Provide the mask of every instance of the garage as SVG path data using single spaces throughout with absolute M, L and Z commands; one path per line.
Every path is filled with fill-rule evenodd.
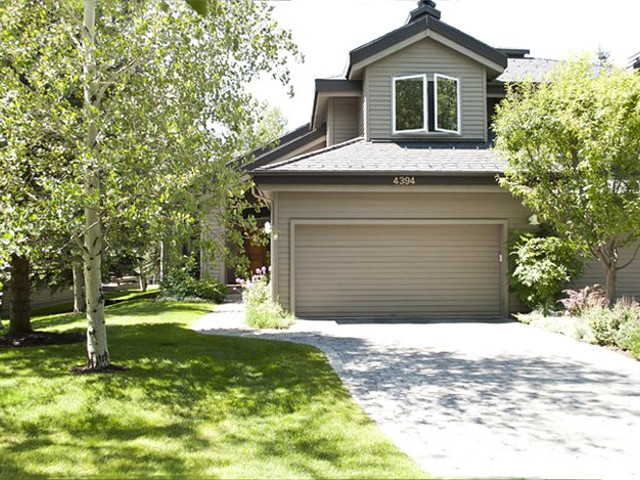
M 499 316 L 504 314 L 502 234 L 504 226 L 500 223 L 479 221 L 463 222 L 430 221 L 396 222 L 323 221 L 319 222 L 299 222 L 293 225 L 292 287 L 291 298 L 296 314 L 303 317 L 346 316 Z

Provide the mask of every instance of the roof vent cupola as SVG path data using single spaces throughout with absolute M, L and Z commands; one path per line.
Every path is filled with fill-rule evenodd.
M 410 16 L 407 23 L 411 23 L 415 21 L 423 18 L 429 16 L 439 20 L 441 16 L 441 12 L 435 8 L 437 6 L 433 0 L 418 0 L 418 8 L 410 12 Z

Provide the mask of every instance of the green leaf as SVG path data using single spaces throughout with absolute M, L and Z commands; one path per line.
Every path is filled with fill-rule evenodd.
M 205 17 L 208 11 L 208 0 L 186 0 L 187 3 L 199 14 Z

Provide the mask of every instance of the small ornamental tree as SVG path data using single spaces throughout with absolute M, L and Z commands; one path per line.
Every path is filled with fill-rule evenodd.
M 500 184 L 522 200 L 525 205 L 571 242 L 584 245 L 598 261 L 606 275 L 605 293 L 610 305 L 615 300 L 617 272 L 630 264 L 637 254 L 640 236 L 640 75 L 636 72 L 611 67 L 598 69 L 586 58 L 565 64 L 540 84 L 529 82 L 508 86 L 507 96 L 497 109 L 494 126 L 497 137 L 495 149 L 509 162 Z M 622 247 L 634 247 L 632 259 L 619 260 Z

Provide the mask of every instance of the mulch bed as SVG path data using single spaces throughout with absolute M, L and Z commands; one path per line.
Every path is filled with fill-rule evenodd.
M 86 334 L 82 332 L 54 332 L 34 331 L 29 333 L 16 335 L 8 334 L 0 336 L 0 348 L 14 348 L 32 346 L 42 346 L 81 343 L 86 341 Z

